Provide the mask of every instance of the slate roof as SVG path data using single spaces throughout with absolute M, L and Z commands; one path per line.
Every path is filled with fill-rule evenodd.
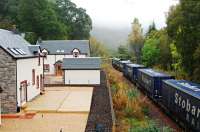
M 100 69 L 101 61 L 102 60 L 98 57 L 89 57 L 85 58 L 64 58 L 63 61 L 62 69 L 71 70 L 82 69 L 80 70 L 93 69 Z
M 37 56 L 33 54 L 29 48 L 29 46 L 31 46 L 25 39 L 18 34 L 16 34 L 11 31 L 6 30 L 2 29 L 0 29 L 0 47 L 1 47 L 13 57 L 16 58 L 24 58 L 31 57 L 35 57 Z M 10 49 L 14 48 L 20 49 L 26 54 L 16 54 L 10 50 Z
M 72 50 L 76 48 L 80 50 L 81 54 L 88 54 L 86 55 L 90 56 L 90 53 L 89 40 L 50 40 L 46 41 L 42 41 L 41 43 L 37 43 L 41 46 L 42 51 L 44 49 L 48 50 L 49 53 L 47 54 L 71 54 Z M 64 52 L 56 52 L 59 50 L 64 50 Z
M 29 49 L 32 53 L 37 52 L 38 52 L 39 49 L 40 51 L 40 45 L 29 45 L 28 47 Z

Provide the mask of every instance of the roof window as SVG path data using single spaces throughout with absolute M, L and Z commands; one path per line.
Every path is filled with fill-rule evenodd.
M 22 50 L 23 49 L 18 48 L 8 48 L 10 51 L 16 55 L 25 55 L 27 53 Z

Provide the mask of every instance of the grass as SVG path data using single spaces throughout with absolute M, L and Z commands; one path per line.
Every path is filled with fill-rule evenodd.
M 117 121 L 116 131 L 119 132 L 161 132 L 159 131 L 166 132 L 171 132 L 169 128 L 164 128 L 160 129 L 156 124 L 156 123 L 148 119 L 149 111 L 148 104 L 146 98 L 141 96 L 139 91 L 129 84 L 127 83 L 126 79 L 122 77 L 121 73 L 112 68 L 112 66 L 108 64 L 104 64 L 103 67 L 104 71 L 106 72 L 108 81 L 110 85 L 112 93 L 113 105 Z

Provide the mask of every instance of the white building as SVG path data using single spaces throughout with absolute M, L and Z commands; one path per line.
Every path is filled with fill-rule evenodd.
M 62 68 L 64 71 L 64 83 L 67 85 L 100 85 L 100 68 L 101 62 L 100 58 L 94 57 L 88 57 L 86 58 L 64 58 Z
M 41 93 L 43 89 L 43 58 L 40 54 L 40 47 L 37 45 L 33 46 L 31 45 L 18 34 L 14 33 L 10 31 L 0 29 L 0 84 L 0 89 L 2 89 L 1 98 L 1 109 L 2 113 L 15 113 L 20 110 L 20 106 L 21 108 L 26 102 L 31 100 L 33 99 Z
M 42 52 L 46 54 L 46 56 L 44 60 L 44 74 L 51 75 L 63 76 L 62 66 L 63 58 L 84 58 L 90 56 L 90 50 L 89 41 L 87 40 L 51 40 L 47 41 L 42 41 L 37 43 L 40 45 Z

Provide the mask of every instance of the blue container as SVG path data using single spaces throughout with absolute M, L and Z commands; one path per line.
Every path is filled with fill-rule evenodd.
M 125 64 L 129 64 L 133 63 L 129 60 L 123 60 L 119 62 L 119 69 L 122 73 L 125 69 Z
M 182 122 L 184 126 L 190 129 L 190 130 L 200 132 L 200 86 L 199 84 L 195 84 L 191 82 L 183 80 L 176 80 L 170 79 L 172 80 L 167 80 L 163 81 L 163 88 L 162 93 L 163 97 L 162 99 L 162 103 L 172 114 L 174 118 L 174 116 L 176 117 Z
M 137 81 L 140 86 L 144 89 L 145 89 L 145 93 L 146 91 L 150 97 L 154 99 L 160 99 L 162 96 L 161 89 L 162 91 L 162 80 L 170 79 L 174 79 L 174 77 L 170 75 L 165 74 L 160 72 L 157 72 L 152 69 L 138 69 L 138 81 Z
M 125 70 L 123 72 L 124 76 L 126 77 L 133 82 L 136 83 L 136 82 L 138 78 L 138 71 L 137 73 L 138 69 L 146 68 L 145 67 L 145 66 L 137 64 L 134 64 L 130 63 L 132 64 L 125 64 Z
M 115 69 L 119 69 L 119 65 L 120 59 L 118 58 L 113 58 L 112 61 L 112 65 Z

